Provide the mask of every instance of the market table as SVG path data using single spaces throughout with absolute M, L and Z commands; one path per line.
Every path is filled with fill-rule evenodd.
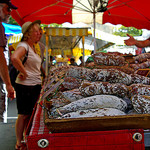
M 45 125 L 44 122 L 43 112 L 43 108 L 41 107 L 42 103 L 42 102 L 39 103 L 35 109 L 31 120 L 26 133 L 26 141 L 28 149 L 29 150 L 35 150 L 33 149 L 40 150 L 40 149 L 47 150 L 72 150 L 76 149 L 83 150 L 89 150 L 98 149 L 105 150 L 109 149 L 114 150 L 121 150 L 119 149 L 126 150 L 132 150 L 134 149 L 139 150 L 143 150 L 145 149 L 144 142 L 144 133 L 143 129 L 116 130 L 106 131 L 97 131 L 81 132 L 61 133 L 51 133 Z

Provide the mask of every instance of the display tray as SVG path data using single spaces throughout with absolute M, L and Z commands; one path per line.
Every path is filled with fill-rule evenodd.
M 81 118 L 65 119 L 49 119 L 48 114 L 46 109 L 44 109 L 44 120 L 45 124 L 49 130 L 50 132 L 55 133 L 72 132 L 99 131 L 113 130 L 132 129 L 150 129 L 150 114 L 144 114 L 130 115 L 116 116 L 92 117 Z M 46 106 L 49 110 L 46 103 L 45 108 Z

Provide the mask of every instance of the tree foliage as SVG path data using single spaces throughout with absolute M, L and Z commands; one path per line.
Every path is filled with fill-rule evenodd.
M 11 16 L 9 19 L 9 23 L 8 21 L 9 24 L 18 25 L 18 24 Z
M 126 36 L 127 33 L 131 35 L 132 36 L 141 36 L 142 34 L 142 30 L 141 29 L 137 29 L 133 27 L 128 27 L 122 26 L 118 28 L 114 28 L 114 32 L 113 33 L 114 35 L 118 35 L 122 37 L 126 37 L 127 35 Z
M 48 27 L 62 27 L 62 24 L 59 24 L 53 23 L 48 25 L 46 24 L 41 24 L 42 29 L 43 28 Z

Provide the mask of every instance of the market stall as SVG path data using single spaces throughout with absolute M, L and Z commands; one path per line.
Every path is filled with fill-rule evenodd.
M 66 50 L 69 50 L 71 54 L 72 57 L 73 55 L 73 49 L 77 46 L 78 42 L 82 39 L 83 47 L 83 56 L 85 55 L 84 50 L 84 36 L 88 36 L 88 29 L 90 28 L 67 28 L 47 27 L 45 28 L 46 40 L 46 71 L 46 75 L 48 75 L 48 49 L 51 49 L 52 51 L 51 53 L 53 54 L 57 52 L 55 51 L 61 51 L 62 58 L 64 55 Z
M 95 131 L 94 134 L 98 135 L 97 138 L 95 136 L 91 137 L 92 132 L 72 133 L 51 133 L 50 132 L 45 125 L 42 114 L 46 114 L 43 111 L 44 106 L 42 102 L 38 104 L 35 115 L 33 117 L 33 121 L 27 135 L 27 144 L 29 149 L 41 149 L 42 147 L 46 149 L 72 149 L 74 146 L 74 149 L 114 149 L 139 149 L 144 150 L 143 137 L 143 130 L 134 130 L 134 133 L 138 132 L 138 134 L 133 134 L 129 128 L 126 130 L 119 130 L 118 132 L 115 130 L 103 132 L 99 131 Z M 44 23 L 55 23 L 53 22 L 62 23 L 68 21 L 72 23 L 72 11 L 75 5 L 72 5 L 73 1 L 68 0 L 64 1 L 55 0 L 51 1 L 47 0 L 38 2 L 33 0 L 32 3 L 28 0 L 20 2 L 19 0 L 14 0 L 14 4 L 20 8 L 12 11 L 12 16 L 21 24 L 27 21 L 33 21 L 39 19 Z M 127 1 L 129 0 L 119 1 L 110 0 L 108 6 L 108 10 L 103 16 L 104 22 L 111 22 L 115 24 L 120 23 L 127 26 L 134 26 L 138 28 L 145 28 L 149 29 L 149 15 L 148 11 L 149 6 L 147 5 L 148 1 L 143 3 L 139 0 Z M 59 76 L 51 77 L 50 75 L 47 79 L 44 85 L 41 96 L 44 102 L 48 95 L 50 100 L 54 95 L 59 86 L 64 82 L 63 76 L 66 71 L 65 69 Z M 149 85 L 149 79 L 139 76 L 129 76 L 124 74 L 119 74 L 113 78 L 109 81 L 119 80 L 120 75 L 123 80 L 127 76 L 134 81 L 138 81 L 144 84 L 147 82 Z M 76 75 L 80 75 L 82 81 L 88 75 L 91 77 L 96 74 L 91 70 L 87 72 L 82 71 L 75 74 Z M 149 122 L 149 115 L 147 118 L 145 114 L 146 118 L 142 118 L 145 120 L 141 120 L 140 119 L 141 123 L 148 122 L 141 128 L 149 128 Z M 108 59 L 104 61 L 111 64 L 116 63 L 123 60 L 113 56 L 116 62 L 112 61 L 107 61 Z M 142 101 L 140 105 L 138 102 L 136 107 L 139 108 L 138 105 L 139 104 L 140 108 L 139 111 L 147 111 L 147 107 L 141 106 Z M 109 66 L 99 66 L 99 69 L 106 69 L 115 68 L 111 65 Z M 124 66 L 120 67 L 114 67 L 117 69 L 123 70 L 127 69 L 128 72 L 133 71 L 132 69 L 130 70 Z M 135 88 L 136 90 L 132 92 L 139 93 L 144 91 L 139 88 Z M 32 136 L 30 129 L 37 129 Z M 120 88 L 115 86 L 116 92 L 121 91 Z M 49 38 L 47 35 L 47 52 L 48 50 L 48 44 Z M 92 65 L 87 67 L 95 68 L 97 66 L 92 64 Z M 57 70 L 52 70 L 53 74 L 57 74 Z M 76 83 L 70 85 L 75 85 L 82 82 L 77 82 Z M 91 20 L 88 13 L 88 20 L 92 21 Z M 86 134 L 86 136 L 82 138 L 80 136 Z M 79 73 L 85 72 L 84 76 Z M 139 101 L 144 98 L 138 97 Z M 78 14 L 76 18 L 81 18 Z M 82 1 L 76 1 L 80 4 Z M 96 63 L 102 63 L 103 61 L 100 61 Z M 107 88 L 105 89 L 109 90 L 112 88 Z M 145 108 L 144 110 L 140 109 L 143 107 Z M 118 136 L 120 132 L 123 134 Z M 102 73 L 101 73 L 106 75 L 106 72 Z M 69 140 L 68 144 L 65 142 Z M 61 127 L 60 123 L 57 124 Z M 39 144 L 40 148 L 36 145 Z M 46 71 L 46 72 L 48 76 L 48 71 Z M 86 85 L 90 85 L 90 81 L 89 83 Z M 105 79 L 106 77 L 101 76 Z M 44 129 L 45 132 L 43 132 L 43 127 Z M 148 99 L 146 101 L 148 104 Z M 61 120 L 59 118 L 58 122 Z M 133 147 L 136 145 L 138 147 Z M 38 111 L 41 111 L 39 114 Z M 114 69 L 111 73 L 113 73 Z M 105 141 L 109 141 L 108 143 Z
M 28 149 L 38 149 L 42 148 L 49 149 L 70 149 L 74 148 L 83 149 L 92 149 L 96 148 L 107 149 L 126 149 L 124 150 L 134 149 L 145 150 L 145 144 L 143 140 L 145 130 L 149 132 L 150 127 L 149 102 L 150 93 L 149 88 L 150 78 L 136 74 L 129 73 L 129 68 L 126 64 L 124 57 L 116 53 L 98 53 L 94 55 L 94 62 L 88 68 L 84 67 L 77 67 L 63 66 L 51 69 L 43 86 L 36 110 L 27 132 L 26 134 L 26 138 Z M 101 143 L 98 139 L 102 139 Z

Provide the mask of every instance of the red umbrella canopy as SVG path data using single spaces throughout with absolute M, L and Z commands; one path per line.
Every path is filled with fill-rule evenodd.
M 145 1 L 139 0 L 109 0 L 108 7 L 107 5 L 108 10 L 104 13 L 103 18 L 103 23 L 109 22 L 116 25 L 117 24 L 121 24 L 127 27 L 132 26 L 139 29 L 145 28 L 146 29 L 150 29 L 150 10 L 149 12 L 150 1 L 148 0 L 143 0 Z
M 40 20 L 44 24 L 56 23 L 60 24 L 66 22 L 72 22 L 71 10 L 66 16 L 65 14 L 73 5 L 73 1 L 71 0 L 64 0 L 65 2 L 65 3 L 58 0 L 21 0 L 12 0 L 11 2 L 16 6 L 19 8 L 17 10 L 13 10 L 11 14 L 13 18 L 17 21 L 19 25 L 21 25 L 27 21 L 31 21 Z
M 12 16 L 21 26 L 24 22 L 28 21 L 32 21 L 39 20 L 44 24 L 56 23 L 60 24 L 66 22 L 74 23 L 73 22 L 73 10 L 76 9 L 78 10 L 78 14 L 77 19 L 78 17 L 81 22 L 81 14 L 85 14 L 89 21 L 89 17 L 93 12 L 93 10 L 91 10 L 90 5 L 87 5 L 87 2 L 93 2 L 93 0 L 45 0 L 41 1 L 33 0 L 12 0 L 12 3 L 18 7 L 18 9 L 12 11 Z M 143 0 L 145 1 L 139 0 L 109 0 L 108 7 L 107 5 L 108 10 L 102 15 L 97 15 L 101 13 L 96 12 L 96 19 L 103 20 L 103 24 L 107 22 L 114 24 L 121 24 L 125 26 L 131 26 L 135 27 L 139 29 L 145 28 L 146 29 L 150 29 L 150 18 L 149 7 L 150 1 L 148 0 Z M 96 0 L 94 1 L 98 1 L 100 0 Z

